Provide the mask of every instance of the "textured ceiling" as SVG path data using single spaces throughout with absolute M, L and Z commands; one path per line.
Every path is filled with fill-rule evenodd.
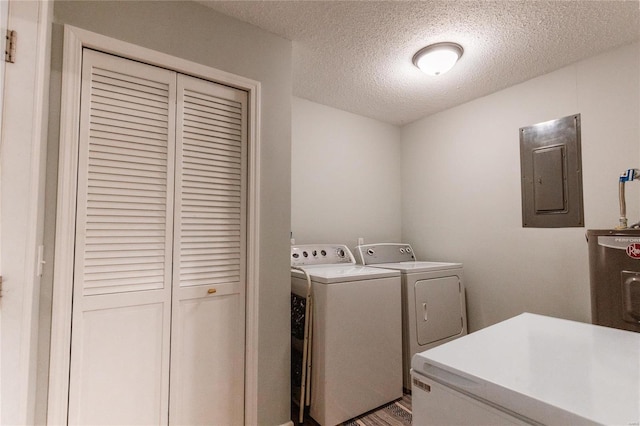
M 201 0 L 199 3 L 293 41 L 293 92 L 296 96 L 383 121 L 400 125 L 491 93 L 596 54 L 640 39 L 640 1 L 605 1 L 583 0 L 554 1 L 518 0 L 490 1 L 433 0 L 417 1 L 213 1 Z M 412 58 L 415 52 L 427 44 L 451 40 L 462 45 L 465 53 L 458 64 L 449 73 L 436 77 L 427 76 L 412 65 Z

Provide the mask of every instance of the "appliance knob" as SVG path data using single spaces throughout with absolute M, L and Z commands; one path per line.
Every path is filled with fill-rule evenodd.
M 312 257 L 317 257 L 317 250 L 313 250 L 312 255 L 314 256 Z
M 367 254 L 370 256 L 372 256 L 376 253 L 375 252 L 374 250 L 370 248 L 370 249 L 367 250 Z
M 345 256 L 345 251 L 341 248 L 337 250 L 337 254 L 340 258 L 344 258 Z
M 325 250 L 321 250 L 321 254 L 324 258 L 326 256 L 327 252 Z
M 299 258 L 299 254 L 297 253 L 293 253 L 292 256 L 293 258 L 297 259 Z
M 406 251 L 407 253 L 411 253 L 411 251 L 412 251 L 410 247 L 406 247 Z
M 303 251 L 303 255 L 306 259 L 308 257 L 308 253 L 305 251 Z
M 400 253 L 404 254 L 405 253 L 405 249 L 403 248 L 401 248 L 399 249 Z

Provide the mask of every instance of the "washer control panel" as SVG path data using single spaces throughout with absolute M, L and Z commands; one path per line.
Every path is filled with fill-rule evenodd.
M 315 244 L 311 245 L 295 245 L 291 246 L 291 266 L 317 265 L 328 264 L 355 264 L 355 258 L 347 246 L 336 244 Z
M 409 244 L 395 243 L 381 243 L 375 244 L 360 245 L 356 246 L 356 254 L 358 262 L 364 265 L 386 263 L 391 263 L 415 261 L 416 259 L 412 248 Z

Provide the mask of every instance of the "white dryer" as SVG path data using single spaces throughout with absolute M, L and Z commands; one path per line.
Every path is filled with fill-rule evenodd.
M 299 245 L 291 247 L 292 293 L 306 298 L 310 281 L 312 302 L 311 385 L 310 414 L 320 425 L 335 425 L 402 397 L 401 302 L 400 273 L 396 270 L 390 270 L 357 265 L 351 251 L 345 245 Z
M 414 354 L 419 353 L 467 334 L 466 298 L 463 277 L 463 268 L 461 263 L 453 263 L 417 261 L 412 248 L 409 244 L 382 243 L 356 246 L 356 253 L 360 264 L 401 271 L 402 293 L 402 316 L 403 326 L 402 331 L 403 353 L 403 386 L 407 391 L 411 391 L 411 360 Z

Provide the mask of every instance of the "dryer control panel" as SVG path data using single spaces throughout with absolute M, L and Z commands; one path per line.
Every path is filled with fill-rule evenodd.
M 311 245 L 295 245 L 291 246 L 291 266 L 319 265 L 350 264 L 355 264 L 355 258 L 347 246 L 336 244 L 315 244 Z
M 398 243 L 380 243 L 374 244 L 360 245 L 356 246 L 356 254 L 358 262 L 364 265 L 368 265 L 386 263 L 411 262 L 416 260 L 412 247 L 408 244 Z

